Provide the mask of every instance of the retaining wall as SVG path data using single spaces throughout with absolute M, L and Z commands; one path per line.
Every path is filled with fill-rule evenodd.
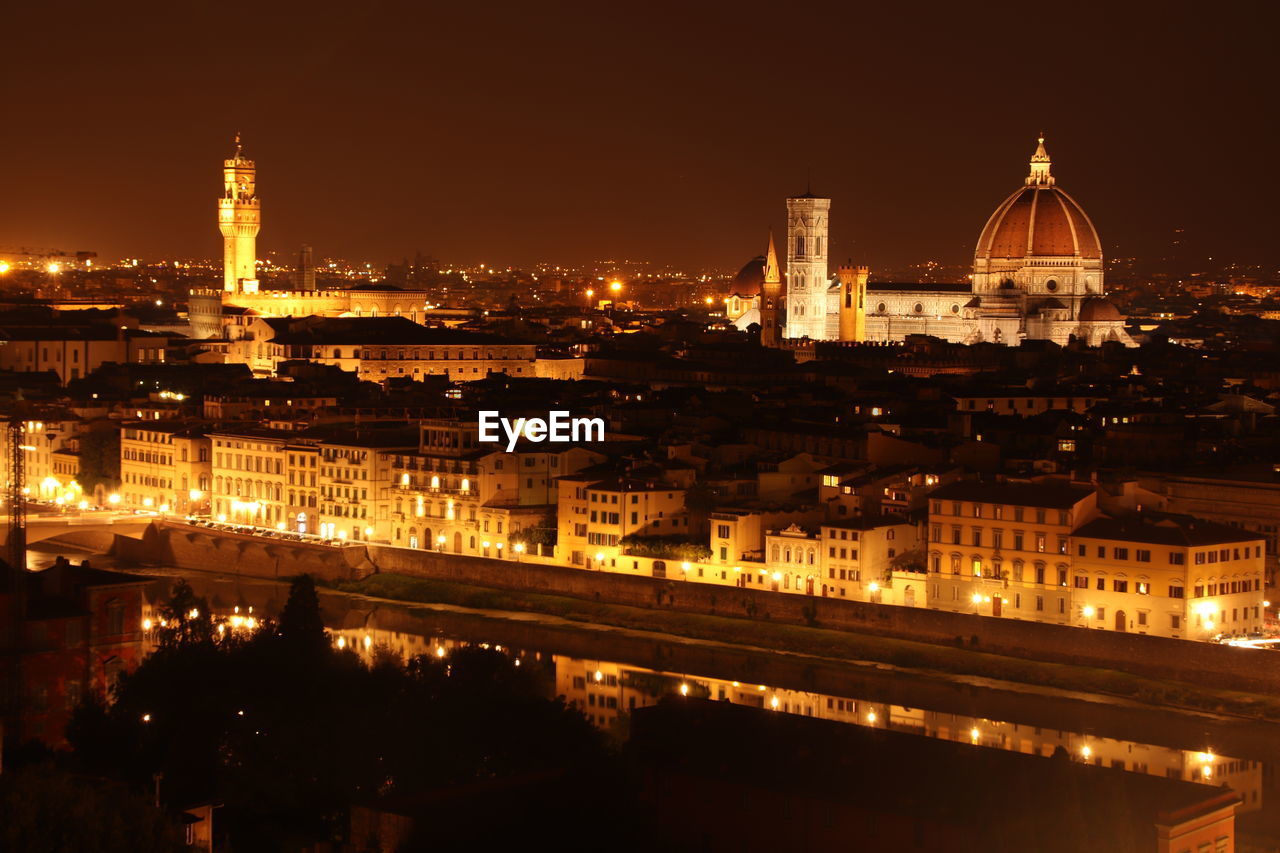
M 546 565 L 371 545 L 349 545 L 337 548 L 268 540 L 157 521 L 140 540 L 118 538 L 114 553 L 121 558 L 176 566 L 278 578 L 306 572 L 334 580 L 358 579 L 374 572 L 388 572 L 503 589 L 545 593 L 609 603 L 818 627 L 899 638 L 1036 660 L 1104 668 L 1220 688 L 1265 693 L 1280 692 L 1280 652 L 967 614 L 739 588 Z

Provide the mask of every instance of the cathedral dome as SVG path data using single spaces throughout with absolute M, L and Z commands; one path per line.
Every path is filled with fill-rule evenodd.
M 1115 304 L 1105 298 L 1097 297 L 1091 297 L 1084 300 L 1081 305 L 1078 318 L 1082 322 L 1098 322 L 1123 321 L 1124 317 Z
M 1018 259 L 1030 257 L 1072 257 L 1101 260 L 1102 256 L 1100 241 L 1092 223 L 1077 202 L 1055 185 L 1049 170 L 1050 162 L 1042 140 L 1031 160 L 1031 173 L 1024 186 L 1013 193 L 992 214 L 981 233 L 975 253 L 975 259 Z
M 754 296 L 760 294 L 765 278 L 765 272 L 766 258 L 762 255 L 754 258 L 745 264 L 730 283 L 729 292 L 743 296 Z

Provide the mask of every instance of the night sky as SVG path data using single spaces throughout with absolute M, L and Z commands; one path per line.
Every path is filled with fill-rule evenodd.
M 0 144 L 8 169 L 0 215 L 0 244 L 96 250 L 105 257 L 216 257 L 221 251 L 214 218 L 221 166 L 237 130 L 258 166 L 264 221 L 259 253 L 312 243 L 318 254 L 385 263 L 420 250 L 455 263 L 521 264 L 627 258 L 732 269 L 764 249 L 768 226 L 784 227 L 784 197 L 812 189 L 833 198 L 832 261 L 852 256 L 875 270 L 918 261 L 966 262 L 988 213 L 1022 181 L 1038 130 L 1044 128 L 1059 184 L 1079 200 L 1099 228 L 1108 255 L 1166 256 L 1174 228 L 1185 227 L 1191 254 L 1278 266 L 1275 28 L 1260 4 L 1148 4 L 1122 12 L 1083 3 L 658 3 L 170 3 L 9 3 L 0 66 L 5 118 Z

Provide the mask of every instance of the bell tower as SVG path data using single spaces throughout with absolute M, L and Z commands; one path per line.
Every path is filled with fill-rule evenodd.
M 813 340 L 821 340 L 827 337 L 827 311 L 828 265 L 827 261 L 829 216 L 831 200 L 808 193 L 787 199 L 788 225 L 786 306 L 787 310 L 786 337 L 794 339 L 807 337 Z
M 768 251 L 764 268 L 764 277 L 760 298 L 760 341 L 762 346 L 775 348 L 781 345 L 781 330 L 779 318 L 783 294 L 782 281 L 772 231 L 770 231 Z
M 256 274 L 256 239 L 261 223 L 260 203 L 256 193 L 256 167 L 254 161 L 243 157 L 239 134 L 235 138 L 236 149 L 233 157 L 224 161 L 224 193 L 218 204 L 218 221 L 224 244 L 224 291 L 235 293 L 255 293 L 259 289 Z
M 839 323 L 839 340 L 844 341 L 866 341 L 866 291 L 869 274 L 869 268 L 865 266 L 853 266 L 851 262 L 839 267 L 838 274 L 840 285 Z

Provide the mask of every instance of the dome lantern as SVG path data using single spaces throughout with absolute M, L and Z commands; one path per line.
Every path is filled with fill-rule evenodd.
M 1025 181 L 1026 186 L 1053 186 L 1055 182 L 1050 170 L 1051 161 L 1044 145 L 1045 140 L 1042 132 L 1038 138 L 1038 146 L 1030 160 L 1030 172 Z

